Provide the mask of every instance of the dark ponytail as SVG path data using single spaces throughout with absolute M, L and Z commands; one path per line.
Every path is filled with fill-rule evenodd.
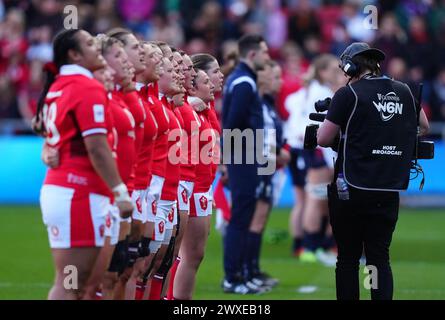
M 34 118 L 32 126 L 34 131 L 38 134 L 45 136 L 46 133 L 42 117 L 42 113 L 45 99 L 50 87 L 55 80 L 61 66 L 69 63 L 68 51 L 71 50 L 80 51 L 79 42 L 75 36 L 81 29 L 72 29 L 68 30 L 63 30 L 56 35 L 53 41 L 53 56 L 54 54 L 53 62 L 46 63 L 43 68 L 43 70 L 46 75 L 45 83 L 37 104 L 37 109 L 35 118 Z

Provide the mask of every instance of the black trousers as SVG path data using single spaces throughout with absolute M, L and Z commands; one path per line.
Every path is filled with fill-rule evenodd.
M 391 300 L 393 296 L 393 278 L 390 264 L 389 249 L 398 217 L 399 203 L 399 192 L 388 192 L 366 191 L 350 188 L 350 200 L 339 200 L 335 184 L 328 185 L 328 190 L 330 221 L 338 248 L 338 256 L 336 270 L 336 291 L 338 300 L 358 300 L 360 296 L 359 269 L 359 261 L 363 252 L 365 253 L 367 266 L 374 266 L 369 268 L 372 272 L 369 278 L 377 277 L 377 283 L 372 283 L 370 288 L 372 300 Z

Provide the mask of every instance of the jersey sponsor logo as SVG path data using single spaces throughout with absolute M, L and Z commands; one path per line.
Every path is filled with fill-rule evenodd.
M 164 232 L 165 225 L 163 221 L 161 221 L 158 225 L 158 229 L 160 234 L 163 234 Z
M 377 110 L 380 114 L 382 121 L 388 121 L 392 119 L 396 114 L 402 114 L 403 110 L 403 105 L 400 101 L 400 99 L 395 92 L 390 92 L 386 94 L 377 93 L 378 100 L 377 102 L 373 101 L 373 104 Z
M 172 207 L 168 215 L 168 218 L 169 222 L 173 222 L 174 218 L 174 208 Z
M 153 200 L 151 205 L 152 207 L 152 214 L 155 215 L 156 215 L 157 205 L 156 200 Z
M 182 198 L 183 202 L 183 203 L 187 204 L 188 203 L 188 199 L 187 192 L 184 188 L 183 191 L 181 193 Z
M 69 183 L 81 185 L 86 186 L 88 185 L 88 179 L 85 177 L 80 176 L 69 173 L 67 176 L 67 182 Z
M 139 213 L 140 214 L 142 214 L 142 208 L 141 199 L 139 196 L 136 200 L 136 204 L 137 210 Z
M 105 226 L 103 223 L 101 226 L 100 224 L 99 230 L 99 234 L 101 238 L 104 237 L 105 230 Z
M 205 197 L 204 195 L 200 197 L 199 202 L 202 210 L 206 210 L 208 205 L 208 201 L 207 197 Z
M 105 115 L 104 106 L 101 104 L 94 104 L 93 107 L 94 121 L 97 123 L 101 123 L 105 122 Z

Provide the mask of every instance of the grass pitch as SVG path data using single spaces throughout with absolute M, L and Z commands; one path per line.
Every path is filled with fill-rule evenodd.
M 219 286 L 223 277 L 221 235 L 212 229 L 205 257 L 198 276 L 195 299 L 210 299 L 214 300 L 229 299 L 335 299 L 334 268 L 325 267 L 319 264 L 302 264 L 290 255 L 290 239 L 287 235 L 287 229 L 289 209 L 274 209 L 267 228 L 263 247 L 261 264 L 263 269 L 280 280 L 280 284 L 272 292 L 259 296 L 244 296 L 223 294 Z M 391 249 L 392 265 L 394 275 L 395 299 L 445 299 L 445 210 L 401 210 Z M 1 206 L 0 211 L 0 299 L 45 299 L 53 279 L 53 269 L 46 231 L 43 225 L 39 208 L 34 206 Z M 315 291 L 308 293 L 299 293 L 298 289 L 305 286 L 313 286 Z M 369 292 L 362 288 L 361 299 L 369 299 Z M 362 272 L 361 279 L 366 276 Z

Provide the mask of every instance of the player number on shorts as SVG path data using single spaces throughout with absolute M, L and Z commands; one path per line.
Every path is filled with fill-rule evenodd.
M 45 103 L 43 111 L 45 127 L 47 131 L 47 135 L 46 140 L 49 145 L 56 145 L 60 140 L 60 135 L 55 123 L 57 115 L 57 106 L 55 102 L 52 102 L 49 107 Z

